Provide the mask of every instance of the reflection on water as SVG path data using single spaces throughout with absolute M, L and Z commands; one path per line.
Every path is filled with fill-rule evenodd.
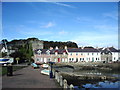
M 120 81 L 115 82 L 105 81 L 104 82 L 100 82 L 96 84 L 86 84 L 82 86 L 85 88 L 120 88 Z

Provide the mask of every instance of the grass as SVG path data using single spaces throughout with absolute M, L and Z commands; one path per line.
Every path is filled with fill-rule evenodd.
M 2 75 L 2 76 L 7 74 L 7 67 L 5 66 L 1 67 L 0 68 L 0 75 Z M 27 66 L 13 66 L 13 71 L 16 71 L 26 67 Z

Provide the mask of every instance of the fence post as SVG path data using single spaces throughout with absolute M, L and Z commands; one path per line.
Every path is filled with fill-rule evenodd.
M 64 79 L 64 87 L 62 88 L 67 88 L 67 81 L 68 80 Z
M 63 86 L 63 78 L 60 74 L 60 86 Z
M 70 90 L 73 90 L 74 88 L 73 84 L 70 85 Z

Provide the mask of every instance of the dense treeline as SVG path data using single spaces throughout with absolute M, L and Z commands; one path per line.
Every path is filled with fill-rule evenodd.
M 57 42 L 49 41 L 44 41 L 44 48 L 47 49 L 51 47 L 55 48 L 57 46 L 62 49 L 66 46 L 69 48 L 78 48 L 77 44 L 74 42 L 69 41 L 67 42 L 59 42 L 55 41 Z
M 57 46 L 62 49 L 66 46 L 69 48 L 78 48 L 78 45 L 74 42 L 69 41 L 65 42 L 58 41 L 60 42 L 56 41 L 43 41 L 44 45 L 43 43 L 44 46 L 44 49 L 49 49 L 51 47 L 55 48 Z M 18 49 L 19 45 L 24 45 L 28 42 L 36 40 L 40 40 L 37 38 L 27 38 L 29 39 L 25 39 L 13 40 L 9 42 L 6 40 L 7 44 L 7 45 L 14 46 L 13 48 L 16 48 L 17 47 Z
M 28 61 L 29 63 L 32 59 L 33 54 L 32 43 L 35 43 L 32 41 L 39 41 L 39 39 L 37 38 L 27 38 L 29 39 L 25 39 L 13 40 L 9 42 L 8 40 L 7 42 L 7 39 L 2 40 L 0 45 L 3 44 L 1 45 L 9 50 L 15 50 L 15 52 L 10 54 L 9 56 L 13 57 L 15 60 L 15 64 L 19 59 L 19 62 L 23 62 Z M 59 42 L 55 41 L 57 42 L 51 41 L 43 41 L 44 49 L 49 49 L 51 47 L 55 48 L 57 45 L 57 47 L 62 49 L 66 46 L 69 48 L 78 48 L 77 44 L 74 42 L 69 41 L 67 42 Z M 2 53 L 2 56 L 6 56 L 7 54 L 6 53 Z

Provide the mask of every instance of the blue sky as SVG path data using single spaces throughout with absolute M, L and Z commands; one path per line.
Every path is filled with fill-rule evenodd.
M 8 40 L 19 39 L 24 39 L 28 38 L 33 37 L 39 38 L 40 40 L 57 41 L 72 41 L 76 42 L 79 46 L 95 46 L 102 47 L 113 46 L 117 47 L 118 43 L 118 3 L 116 2 L 39 2 L 35 3 L 29 2 L 16 2 L 18 3 L 10 2 L 6 2 L 2 3 L 2 16 L 3 34 L 3 38 L 7 38 Z

